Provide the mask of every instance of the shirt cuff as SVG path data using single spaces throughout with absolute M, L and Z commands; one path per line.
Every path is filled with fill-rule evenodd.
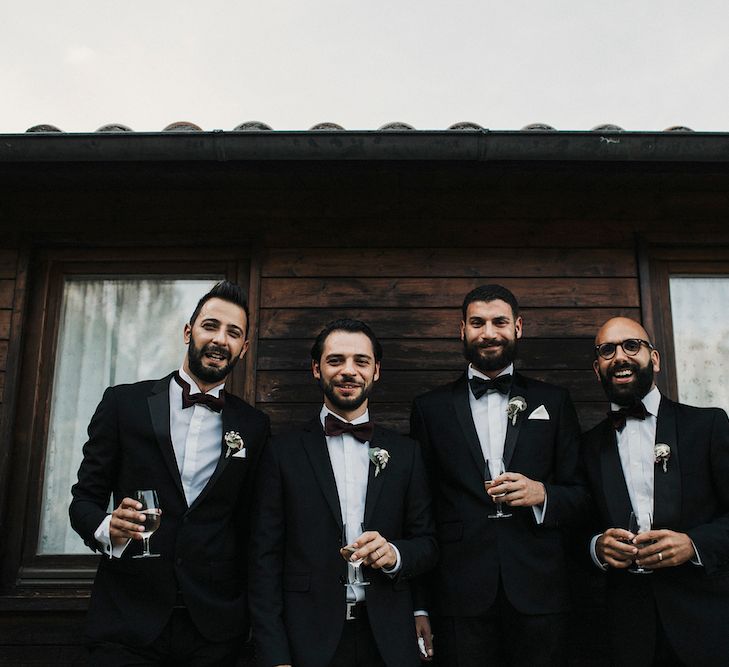
M 420 609 L 414 611 L 414 616 L 416 617 L 420 616 L 429 617 L 429 613 L 425 610 Z
M 397 547 L 393 544 L 388 542 L 394 551 L 396 555 L 396 562 L 393 568 L 389 569 L 382 567 L 383 574 L 384 573 L 392 578 L 398 573 L 401 568 L 401 556 L 399 551 Z
M 703 563 L 700 557 L 700 555 L 693 540 L 691 540 L 692 545 L 696 556 L 695 559 L 691 559 L 690 562 L 694 565 L 703 567 Z
M 597 534 L 591 539 L 590 546 L 590 554 L 593 561 L 596 566 L 605 572 L 608 568 L 608 565 L 606 563 L 602 563 L 599 559 L 596 552 L 596 543 L 599 538 L 602 534 Z
M 118 546 L 113 544 L 110 535 L 110 527 L 111 515 L 107 515 L 94 533 L 94 537 L 100 547 L 102 552 L 109 558 L 120 558 L 131 540 L 127 540 L 123 545 Z
M 545 498 L 543 503 L 541 506 L 533 505 L 532 508 L 535 520 L 538 525 L 542 525 L 544 521 L 545 516 L 547 507 L 547 498 L 546 487 L 543 483 L 542 485 L 544 489 Z

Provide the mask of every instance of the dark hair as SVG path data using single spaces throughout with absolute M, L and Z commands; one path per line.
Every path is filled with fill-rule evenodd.
M 343 331 L 353 333 L 364 333 L 371 341 L 376 362 L 380 362 L 383 355 L 381 345 L 376 336 L 370 327 L 362 321 L 351 319 L 338 319 L 327 324 L 317 336 L 311 348 L 311 356 L 313 361 L 319 363 L 322 355 L 325 341 L 330 334 L 336 331 Z
M 496 300 L 502 300 L 511 306 L 512 312 L 515 319 L 519 314 L 519 306 L 516 298 L 512 292 L 503 286 L 496 284 L 489 284 L 480 286 L 474 289 L 465 296 L 462 306 L 462 314 L 464 322 L 467 316 L 467 310 L 470 303 L 478 301 L 489 302 Z
M 192 326 L 197 318 L 204 304 L 211 299 L 216 298 L 232 303 L 240 307 L 244 310 L 246 316 L 245 339 L 248 339 L 249 317 L 249 311 L 247 301 L 243 291 L 240 286 L 227 280 L 224 280 L 219 282 L 207 293 L 199 300 L 190 318 L 189 324 Z

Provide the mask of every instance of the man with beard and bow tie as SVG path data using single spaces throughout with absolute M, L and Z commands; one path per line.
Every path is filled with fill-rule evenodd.
M 263 456 L 250 559 L 251 606 L 259 667 L 288 666 L 303 667 L 416 667 L 419 663 L 410 581 L 434 566 L 437 556 L 426 477 L 418 444 L 370 421 L 368 409 L 369 394 L 380 375 L 381 346 L 371 329 L 359 320 L 342 319 L 329 323 L 316 338 L 311 351 L 311 369 L 325 396 L 319 415 L 303 428 L 274 438 Z
M 660 357 L 645 329 L 637 322 L 619 316 L 606 322 L 596 335 L 594 369 L 612 406 L 607 419 L 585 434 L 582 453 L 599 520 L 600 534 L 594 536 L 590 546 L 594 563 L 606 571 L 608 612 L 612 657 L 615 664 L 720 666 L 729 664 L 729 633 L 725 630 L 729 606 L 729 422 L 722 409 L 693 407 L 670 401 L 655 387 L 654 374 L 660 371 Z M 653 525 L 643 525 L 639 533 L 628 531 L 630 513 L 650 517 Z
M 71 524 L 90 548 L 108 556 L 101 560 L 93 587 L 86 627 L 93 666 L 168 665 L 212 666 L 235 665 L 249 631 L 246 579 L 247 542 L 254 472 L 269 431 L 268 417 L 224 390 L 225 379 L 247 350 L 248 312 L 245 298 L 239 286 L 224 280 L 201 298 L 182 335 L 188 348 L 180 369 L 161 379 L 107 388 L 91 421 L 70 509 Z M 159 527 L 150 540 L 154 557 L 140 558 L 145 517 L 134 491 L 147 489 L 156 491 L 162 513 Z M 107 516 L 110 494 L 116 509 Z
M 480 667 L 485 664 L 536 666 L 565 664 L 566 626 L 570 602 L 562 527 L 579 520 L 587 505 L 587 492 L 577 478 L 580 427 L 567 390 L 517 374 L 513 364 L 523 325 L 516 297 L 501 285 L 484 285 L 467 294 L 463 302 L 460 335 L 469 368 L 456 382 L 438 388 L 414 400 L 411 419 L 411 435 L 421 443 L 432 489 L 440 560 L 434 573 L 425 578 L 421 603 L 430 616 L 437 643 L 434 649 L 439 666 Z M 418 631 L 430 646 L 430 620 L 424 615 L 418 616 Z M 495 518 L 495 502 L 502 502 L 504 518 Z M 498 474 L 498 461 L 502 461 L 506 472 Z

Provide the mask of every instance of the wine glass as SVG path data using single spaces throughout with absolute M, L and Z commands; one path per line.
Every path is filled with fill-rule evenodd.
M 631 512 L 629 520 L 628 530 L 635 535 L 646 532 L 651 530 L 652 526 L 652 517 L 650 513 L 644 512 Z M 653 570 L 645 568 L 634 563 L 628 570 L 630 573 L 637 574 L 651 574 Z
M 149 543 L 151 535 L 158 529 L 161 521 L 161 511 L 156 490 L 136 490 L 133 498 L 142 504 L 141 513 L 145 515 L 144 530 L 142 533 L 143 541 L 143 553 L 133 556 L 133 558 L 150 558 L 159 557 L 160 554 L 151 553 Z
M 503 459 L 499 458 L 487 459 L 484 475 L 484 484 L 486 492 L 493 484 L 494 479 L 505 472 L 505 467 Z M 491 497 L 496 506 L 496 513 L 488 515 L 488 518 L 497 519 L 508 518 L 512 516 L 511 513 L 505 513 L 502 508 L 502 502 L 500 499 L 504 497 L 506 493 Z
M 352 569 L 353 571 L 353 580 L 345 582 L 345 586 L 349 585 L 362 587 L 370 585 L 370 582 L 364 579 L 361 572 L 361 566 L 363 562 L 363 558 L 352 562 L 351 557 L 357 549 L 351 545 L 347 544 L 346 535 L 346 525 L 343 528 L 343 537 L 342 542 L 344 545 L 340 551 L 341 555 Z

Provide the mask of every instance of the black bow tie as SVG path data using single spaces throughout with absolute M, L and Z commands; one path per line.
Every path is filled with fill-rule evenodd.
M 505 395 L 509 393 L 512 380 L 512 374 L 508 374 L 498 376 L 492 380 L 485 380 L 477 376 L 470 377 L 469 384 L 472 392 L 476 399 L 480 399 L 485 394 L 491 391 L 496 391 Z
M 216 412 L 220 413 L 225 405 L 224 393 L 222 388 L 218 397 L 209 394 L 201 393 L 190 394 L 190 386 L 185 380 L 180 377 L 179 373 L 175 372 L 174 379 L 182 389 L 182 408 L 185 409 L 193 406 L 197 404 L 205 405 L 210 409 Z
M 369 442 L 372 438 L 374 429 L 374 424 L 370 421 L 358 424 L 352 424 L 341 420 L 331 414 L 326 414 L 324 428 L 326 436 L 338 436 L 348 432 L 350 434 L 361 443 Z
M 622 431 L 626 424 L 626 419 L 629 417 L 641 420 L 645 420 L 648 414 L 643 402 L 639 401 L 629 406 L 621 407 L 618 411 L 611 410 L 606 413 L 611 424 L 616 431 Z

